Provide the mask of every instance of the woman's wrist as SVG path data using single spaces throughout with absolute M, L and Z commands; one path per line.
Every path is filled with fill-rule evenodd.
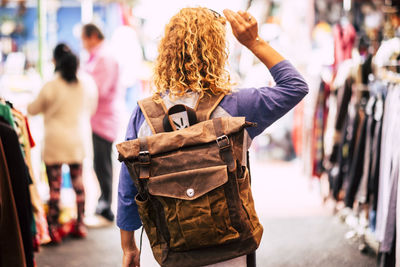
M 257 36 L 253 41 L 249 42 L 246 46 L 248 49 L 254 53 L 253 49 L 254 50 L 258 48 L 256 47 L 262 45 L 262 43 L 267 43 L 264 40 Z
M 123 250 L 123 254 L 128 256 L 129 255 L 136 255 L 138 253 L 138 249 L 136 246 L 135 249 L 130 248 L 126 250 L 125 249 L 121 249 Z
M 126 231 L 121 229 L 121 246 L 124 254 L 127 254 L 134 253 L 138 250 L 134 237 L 134 231 Z
M 263 64 L 265 64 L 268 69 L 272 68 L 275 65 L 280 62 L 284 60 L 284 58 L 273 48 L 269 45 L 269 43 L 262 39 L 258 37 L 258 40 L 255 40 L 251 43 L 247 47 L 254 55 L 258 57 Z

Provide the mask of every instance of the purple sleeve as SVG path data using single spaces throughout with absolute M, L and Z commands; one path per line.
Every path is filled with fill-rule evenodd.
M 243 89 L 226 96 L 219 105 L 232 116 L 245 116 L 247 121 L 256 122 L 259 127 L 248 129 L 248 133 L 252 139 L 263 132 L 269 126 L 285 114 L 301 101 L 308 92 L 308 87 L 304 79 L 292 65 L 289 61 L 285 60 L 271 67 L 270 71 L 277 85 L 273 87 L 251 88 Z
M 128 231 L 133 231 L 138 229 L 142 224 L 138 213 L 137 206 L 135 199 L 136 193 L 137 195 L 137 190 L 130 176 L 126 166 L 123 162 L 122 164 L 119 178 L 118 193 L 118 200 L 117 221 L 117 225 L 120 229 Z M 126 140 L 131 140 L 137 138 L 137 131 L 140 127 L 144 121 L 144 117 L 138 105 L 130 118 L 126 134 Z

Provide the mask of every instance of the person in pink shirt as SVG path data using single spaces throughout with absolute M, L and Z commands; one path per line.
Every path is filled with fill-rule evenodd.
M 94 169 L 100 185 L 101 193 L 96 210 L 96 214 L 101 216 L 111 222 L 114 220 L 114 215 L 111 210 L 112 192 L 112 162 L 111 158 L 112 148 L 112 144 L 117 137 L 118 123 L 117 105 L 119 76 L 119 69 L 117 61 L 109 54 L 104 43 L 104 36 L 100 29 L 94 24 L 87 24 L 83 26 L 81 35 L 83 46 L 90 54 L 89 60 L 86 63 L 85 69 L 93 77 L 98 88 L 98 104 L 97 109 L 91 120 L 91 125 L 93 135 Z

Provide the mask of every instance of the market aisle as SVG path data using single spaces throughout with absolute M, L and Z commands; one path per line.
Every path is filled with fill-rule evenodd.
M 360 267 L 375 266 L 375 258 L 360 254 L 356 244 L 344 239 L 347 227 L 329 215 L 327 208 L 321 207 L 318 192 L 311 191 L 312 186 L 307 178 L 301 175 L 300 163 L 296 162 L 276 162 L 262 163 L 254 161 L 252 165 L 253 184 L 254 196 L 258 213 L 265 230 L 262 243 L 257 253 L 257 262 L 259 267 L 289 267 L 293 266 Z M 106 267 L 121 266 L 122 253 L 120 249 L 119 238 L 119 231 L 116 227 L 90 230 L 88 238 L 84 240 L 66 240 L 61 247 L 46 247 L 36 256 L 38 267 L 76 267 Z M 153 259 L 147 240 L 144 240 L 142 259 L 142 266 L 149 267 L 158 266 Z

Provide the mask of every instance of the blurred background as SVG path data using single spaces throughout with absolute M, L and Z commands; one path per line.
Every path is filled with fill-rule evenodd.
M 257 211 L 265 230 L 261 246 L 257 251 L 257 266 L 395 266 L 396 254 L 400 257 L 400 244 L 396 245 L 396 232 L 400 217 L 396 215 L 400 158 L 400 146 L 395 145 L 399 136 L 400 106 L 399 70 L 400 54 L 400 3 L 395 0 L 191 0 L 127 0 L 123 1 L 81 0 L 0 0 L 0 105 L 9 105 L 26 117 L 28 104 L 34 100 L 45 82 L 52 78 L 54 70 L 52 52 L 57 43 L 64 42 L 79 56 L 82 68 L 89 57 L 81 43 L 81 26 L 91 21 L 102 29 L 107 43 L 120 66 L 119 123 L 117 143 L 123 142 L 129 118 L 138 100 L 151 94 L 152 67 L 157 54 L 157 44 L 170 17 L 183 7 L 194 6 L 205 6 L 222 14 L 223 9 L 248 10 L 259 22 L 259 35 L 291 62 L 307 80 L 310 92 L 300 104 L 254 140 L 250 154 L 252 170 L 253 192 Z M 50 241 L 46 228 L 46 211 L 49 198 L 49 188 L 42 153 L 44 135 L 42 115 L 26 118 L 33 141 L 29 143 L 31 201 L 25 205 L 33 205 L 34 221 L 32 237 L 36 266 L 120 266 L 122 261 L 118 228 L 113 224 L 106 227 L 90 228 L 87 238 L 82 240 L 68 239 L 58 246 L 45 245 Z M 274 82 L 267 68 L 237 42 L 228 27 L 229 69 L 238 89 L 245 87 L 273 86 Z M 85 140 L 87 154 L 83 166 L 83 177 L 86 193 L 86 218 L 94 215 L 99 188 L 93 169 L 91 134 L 89 130 Z M 75 199 L 68 166 L 62 166 L 61 212 L 60 221 L 65 224 L 76 216 Z M 120 165 L 115 147 L 113 151 L 114 193 L 113 210 L 116 211 L 116 194 Z M 142 257 L 142 266 L 156 266 L 148 242 L 144 237 Z

